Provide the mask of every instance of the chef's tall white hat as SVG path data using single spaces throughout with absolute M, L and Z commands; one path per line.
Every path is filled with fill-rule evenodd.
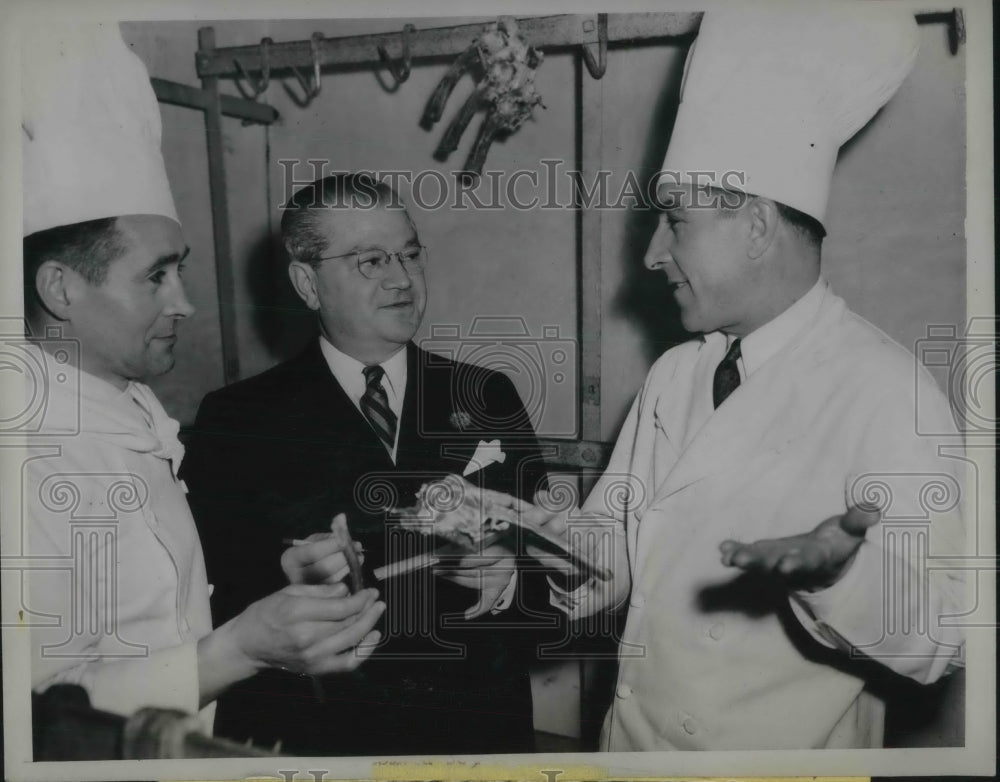
M 178 220 L 161 153 L 161 122 L 159 108 L 144 64 L 125 44 L 115 21 L 101 25 L 55 25 L 26 29 L 21 37 L 22 65 L 23 235 L 50 228 L 100 218 L 133 214 L 159 215 Z
M 897 90 L 915 61 L 919 41 L 915 18 L 904 8 L 888 8 L 880 4 L 753 2 L 706 12 L 685 66 L 679 109 L 659 182 L 709 185 L 768 197 L 823 221 L 839 147 L 869 121 Z

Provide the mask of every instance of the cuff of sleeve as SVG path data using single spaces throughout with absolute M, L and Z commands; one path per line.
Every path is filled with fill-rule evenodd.
M 491 613 L 495 615 L 507 609 L 511 605 L 516 589 L 518 572 L 515 570 L 511 575 L 510 581 L 506 587 L 495 602 L 491 609 Z
M 587 599 L 596 583 L 596 578 L 592 577 L 578 587 L 572 590 L 568 590 L 558 585 L 551 576 L 545 576 L 550 588 L 550 605 L 568 614 L 573 614 Z
M 819 641 L 830 648 L 849 649 L 852 645 L 834 628 L 840 624 L 839 617 L 843 610 L 857 600 L 870 600 L 877 591 L 878 584 L 870 584 L 872 578 L 880 578 L 880 568 L 872 565 L 879 565 L 879 549 L 864 541 L 846 573 L 834 584 L 822 590 L 814 591 L 796 590 L 791 593 L 791 608 L 803 626 Z M 870 562 L 874 556 L 877 562 Z
M 213 701 L 202 708 L 198 714 L 198 719 L 201 724 L 203 732 L 207 735 L 213 735 L 214 731 L 214 722 L 217 705 L 217 701 Z
M 143 707 L 175 708 L 191 714 L 199 714 L 199 692 L 197 642 L 193 642 L 150 652 L 148 656 L 134 660 L 122 660 L 110 663 L 97 663 L 97 669 L 88 689 L 92 706 L 98 709 L 129 715 Z

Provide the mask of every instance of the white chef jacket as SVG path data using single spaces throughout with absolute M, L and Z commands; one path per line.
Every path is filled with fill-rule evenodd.
M 25 517 L 29 556 L 40 565 L 27 571 L 27 615 L 32 625 L 32 688 L 41 691 L 56 683 L 75 683 L 87 688 L 93 707 L 127 715 L 144 706 L 177 708 L 193 714 L 199 711 L 197 641 L 211 631 L 208 584 L 199 538 L 176 472 L 183 454 L 176 421 L 170 419 L 148 387 L 132 382 L 124 392 L 95 376 L 58 364 L 45 352 L 48 397 L 42 434 L 33 441 L 23 472 Z M 200 713 L 204 727 L 210 731 L 215 708 L 213 703 Z
M 712 377 L 727 348 L 726 336 L 716 332 L 668 351 L 653 366 L 625 422 L 607 469 L 583 509 L 614 516 L 623 542 L 612 553 L 615 581 L 567 597 L 554 591 L 553 598 L 581 617 L 628 598 L 628 617 L 619 653 L 620 669 L 616 693 L 605 720 L 601 743 L 604 750 L 841 748 L 881 746 L 884 704 L 866 689 L 856 668 L 831 664 L 826 646 L 869 657 L 921 682 L 931 682 L 963 661 L 962 634 L 938 618 L 963 611 L 964 592 L 959 572 L 922 569 L 919 552 L 934 557 L 961 554 L 964 547 L 959 460 L 938 453 L 939 439 L 917 435 L 914 414 L 918 397 L 928 432 L 955 431 L 947 401 L 911 355 L 854 313 L 822 283 L 787 312 L 745 340 L 743 382 L 716 411 L 711 403 Z M 721 565 L 719 544 L 728 538 L 746 542 L 803 533 L 860 501 L 882 499 L 884 522 L 869 531 L 851 568 L 833 587 L 814 593 L 792 593 L 789 612 L 783 591 L 776 600 L 738 570 Z M 928 502 L 928 486 L 944 487 L 945 496 Z M 901 544 L 919 553 L 903 559 Z

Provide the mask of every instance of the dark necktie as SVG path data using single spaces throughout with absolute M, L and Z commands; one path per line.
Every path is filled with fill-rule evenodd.
M 736 339 L 715 371 L 713 383 L 713 399 L 715 408 L 719 407 L 725 400 L 740 384 L 740 376 L 738 362 L 741 356 L 740 340 Z
M 366 381 L 366 389 L 360 400 L 360 409 L 374 429 L 383 443 L 391 454 L 394 448 L 397 423 L 397 418 L 389 406 L 386 392 L 381 382 L 384 372 L 381 366 L 376 365 L 366 367 L 362 370 Z

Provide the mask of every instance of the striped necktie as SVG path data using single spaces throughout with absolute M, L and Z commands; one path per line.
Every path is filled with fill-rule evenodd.
M 386 392 L 381 382 L 384 375 L 384 369 L 378 365 L 365 367 L 363 371 L 366 382 L 366 389 L 360 400 L 360 407 L 362 412 L 391 455 L 395 444 L 397 421 L 396 416 L 390 408 Z
M 725 400 L 740 384 L 740 376 L 738 362 L 741 356 L 740 340 L 736 339 L 715 371 L 713 383 L 713 400 L 715 408 L 719 407 Z

